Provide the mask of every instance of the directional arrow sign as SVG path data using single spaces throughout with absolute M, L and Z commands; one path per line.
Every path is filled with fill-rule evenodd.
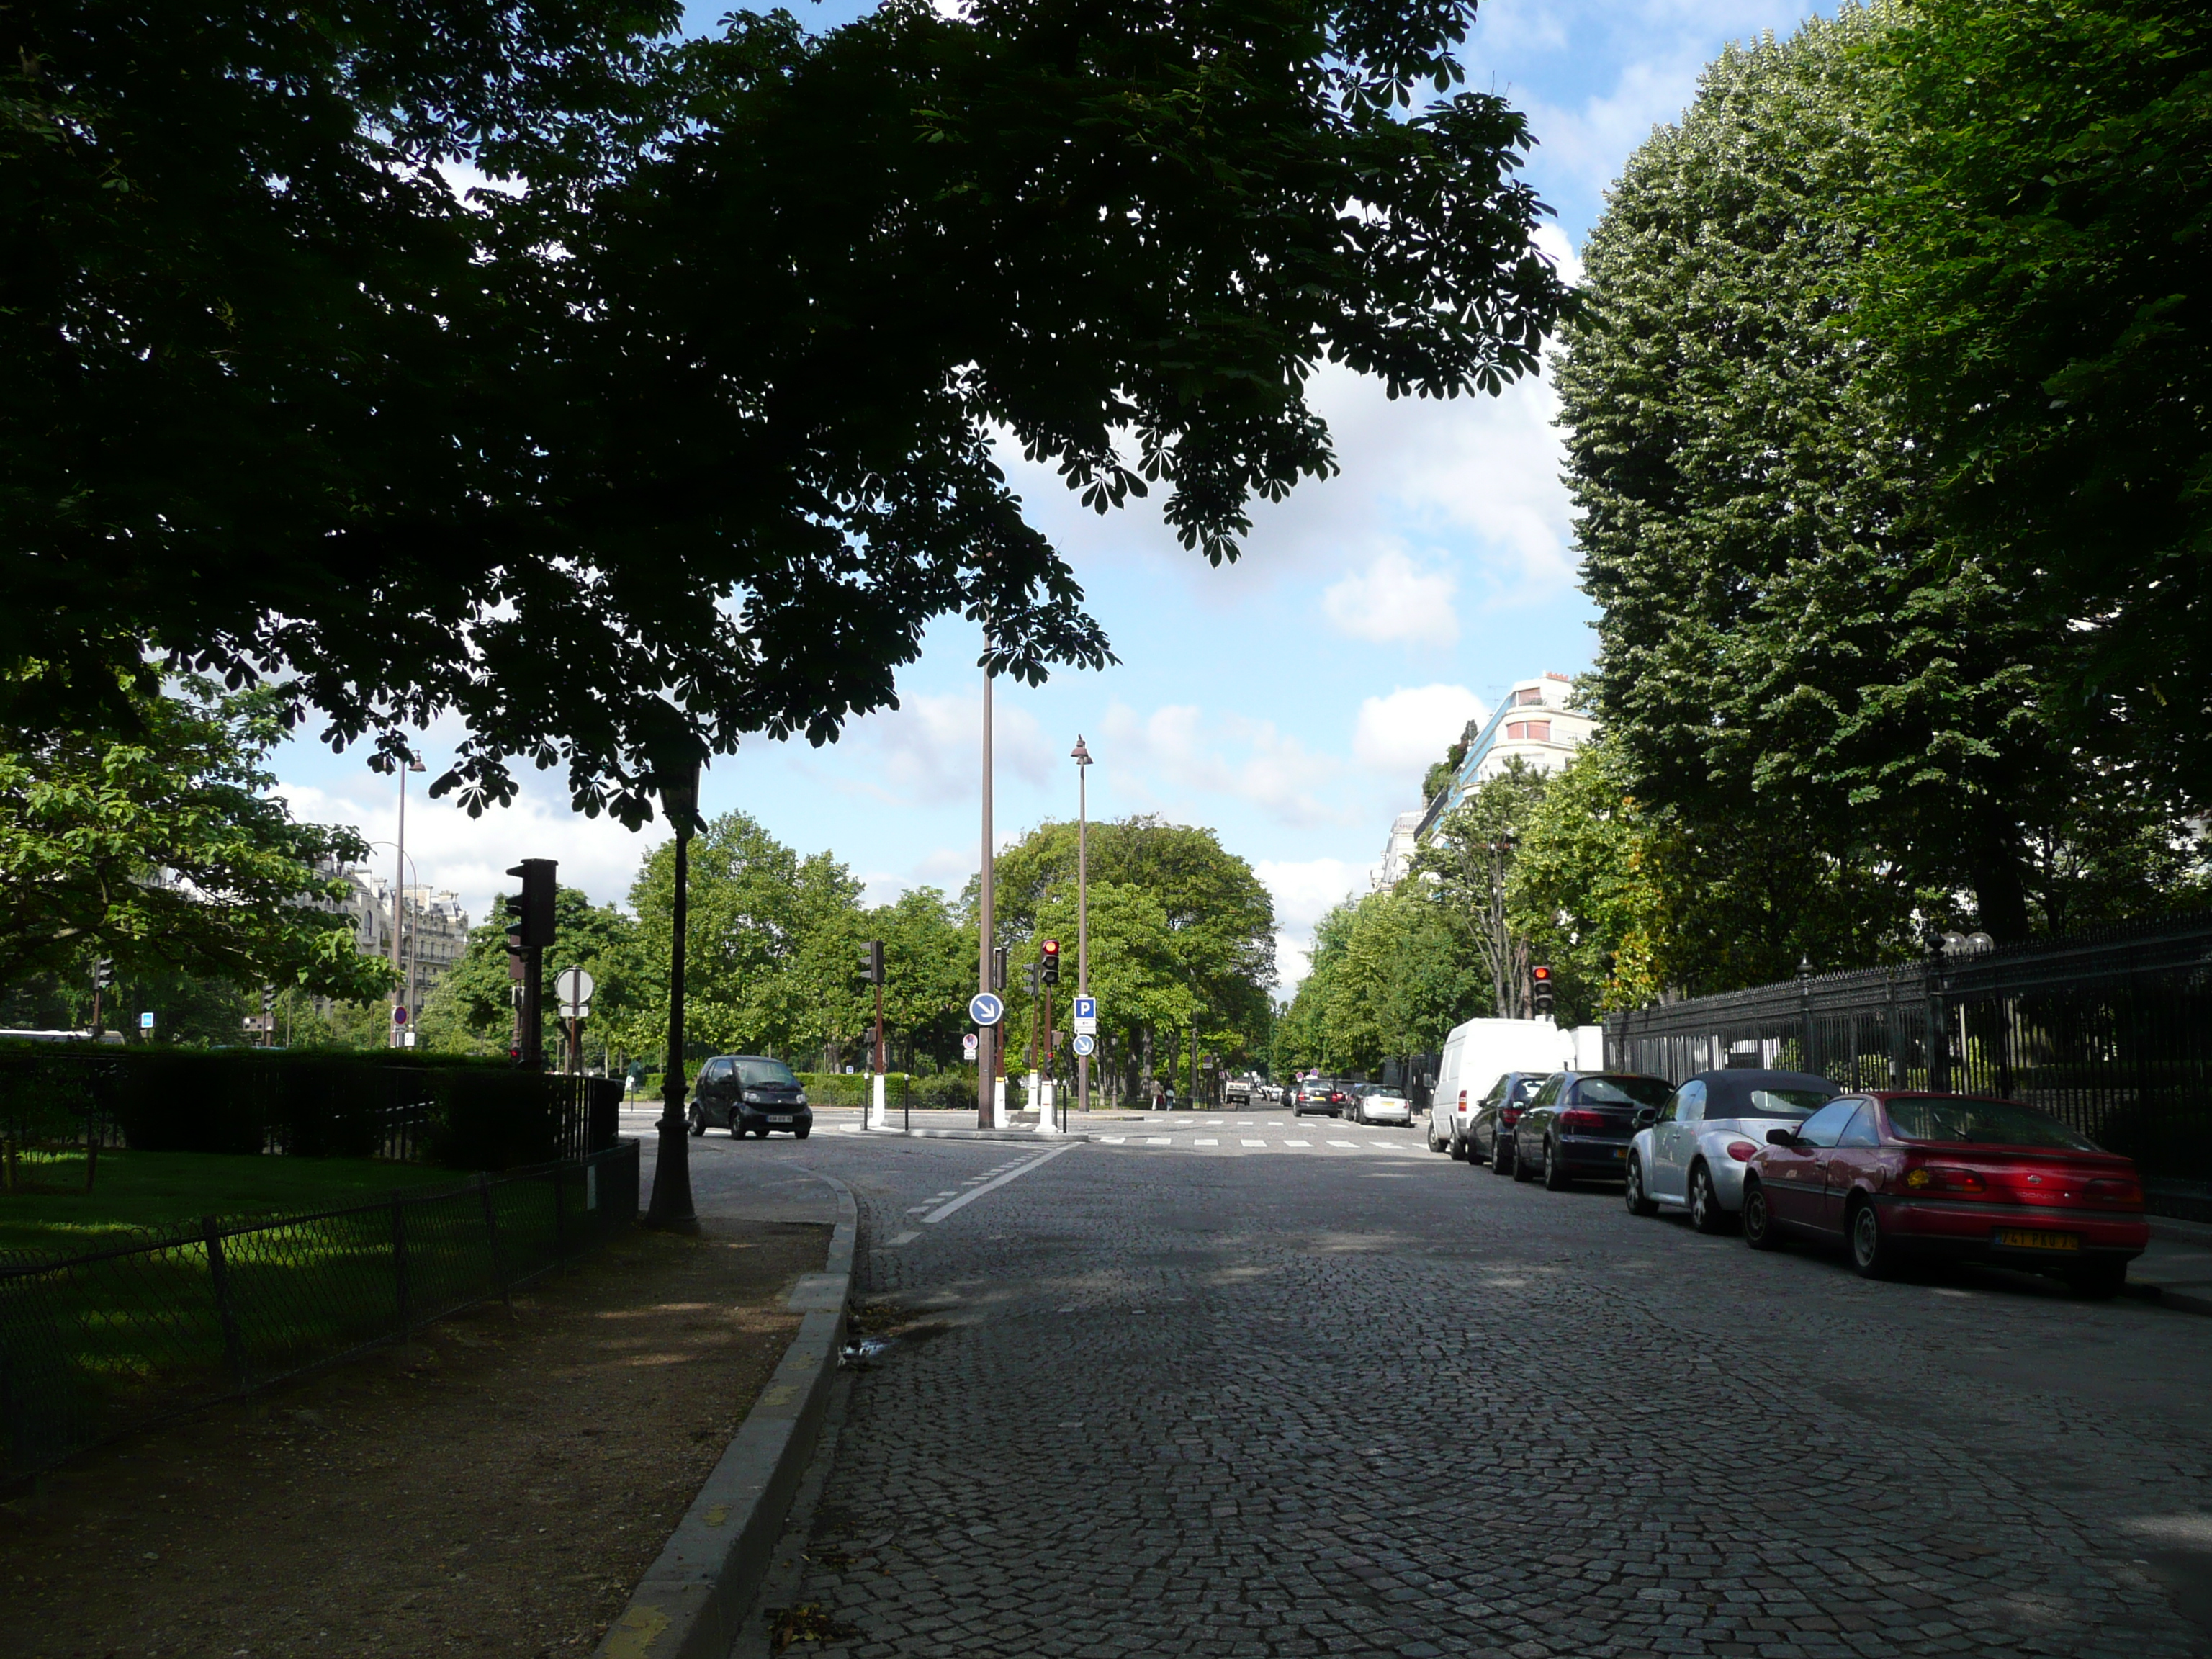
M 1097 1024 L 1097 1000 L 1093 996 L 1079 996 L 1073 1000 L 1073 1029 L 1079 1037 L 1096 1036 Z
M 1005 1012 L 1003 1001 L 996 995 L 987 991 L 976 993 L 969 1004 L 969 1011 L 974 1022 L 980 1026 L 994 1025 L 1001 1020 Z
M 1087 1058 L 1095 1052 L 1097 1044 L 1095 1036 L 1087 1033 L 1079 1033 L 1073 1037 L 1073 1045 L 1075 1054 Z

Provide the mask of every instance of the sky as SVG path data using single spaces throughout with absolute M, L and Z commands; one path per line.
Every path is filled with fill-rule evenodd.
M 1042 688 L 995 687 L 995 825 L 1001 845 L 1042 822 L 1075 814 L 1074 738 L 1088 740 L 1091 817 L 1151 813 L 1215 830 L 1225 848 L 1249 860 L 1276 898 L 1285 995 L 1304 973 L 1313 924 L 1328 907 L 1370 885 L 1395 815 L 1417 806 L 1421 774 L 1514 681 L 1589 665 L 1594 611 L 1579 590 L 1552 389 L 1538 378 L 1494 398 L 1389 401 L 1375 383 L 1330 368 L 1313 382 L 1312 400 L 1333 431 L 1341 475 L 1259 507 L 1242 560 L 1221 570 L 1180 548 L 1142 503 L 1103 519 L 1082 508 L 1050 471 L 1006 457 L 1028 516 L 1066 553 L 1121 662 L 1103 672 L 1061 672 Z M 760 740 L 715 762 L 702 782 L 702 811 L 746 811 L 800 853 L 832 850 L 882 902 L 919 884 L 957 891 L 979 866 L 980 638 L 972 624 L 945 621 L 899 684 L 902 708 L 855 720 L 834 746 Z M 1539 144 L 1526 172 L 1557 216 L 1542 240 L 1569 275 L 1627 155 L 1693 97 L 1699 69 L 1729 42 L 1794 29 L 1808 9 L 1798 0 L 1490 0 L 1463 54 L 1473 88 L 1498 92 L 1528 115 Z M 527 855 L 557 859 L 561 882 L 620 903 L 660 826 L 636 833 L 572 813 L 560 774 L 528 771 L 517 804 L 475 819 L 422 792 L 449 757 L 459 731 L 441 725 L 422 734 L 428 773 L 411 779 L 404 839 L 413 880 L 457 892 L 475 921 L 487 919 L 507 866 Z M 295 817 L 359 825 L 380 870 L 392 866 L 398 784 L 367 769 L 365 746 L 336 755 L 302 736 L 273 760 Z M 827 28 L 863 10 L 851 0 L 796 0 L 803 21 Z M 703 32 L 726 6 L 694 6 L 686 27 Z

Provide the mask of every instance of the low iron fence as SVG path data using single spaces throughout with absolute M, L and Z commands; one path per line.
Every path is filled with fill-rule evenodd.
M 18 1477 L 47 1468 L 85 1449 L 223 1399 L 240 1397 L 378 1346 L 405 1340 L 416 1328 L 480 1302 L 499 1297 L 635 1222 L 639 1193 L 639 1143 L 631 1139 L 583 1158 L 428 1188 L 406 1188 L 374 1201 L 304 1215 L 234 1220 L 215 1218 L 66 1259 L 0 1256 L 0 1473 Z
M 575 1159 L 613 1146 L 618 1132 L 622 1085 L 618 1079 L 524 1072 L 497 1063 L 365 1055 L 17 1046 L 0 1043 L 0 1188 L 18 1181 L 17 1150 L 82 1147 L 88 1154 L 86 1176 L 100 1148 L 379 1158 L 492 1170 Z
M 1735 1063 L 1818 1072 L 1847 1089 L 1927 1088 L 2001 1094 L 2044 1108 L 2102 1145 L 2136 1158 L 2156 1210 L 2212 1220 L 2212 915 L 2197 915 L 1881 969 L 1823 975 L 1630 1011 L 1605 1020 L 1607 1064 L 1676 1079 Z

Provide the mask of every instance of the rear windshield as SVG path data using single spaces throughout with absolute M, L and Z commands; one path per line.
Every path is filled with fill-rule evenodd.
M 1507 1091 L 1502 1103 L 1510 1104 L 1524 1103 L 1533 1097 L 1540 1086 L 1543 1079 L 1534 1075 L 1524 1075 L 1515 1079 Z
M 1797 1121 L 1806 1118 L 1834 1097 L 1820 1091 L 1803 1090 L 1753 1089 L 1748 1091 L 1744 1103 L 1729 1115 Z M 1711 1106 L 1708 1108 L 1708 1115 L 1720 1115 Z
M 2053 1117 L 2035 1109 L 2008 1102 L 1971 1098 L 1929 1098 L 1893 1099 L 1886 1104 L 1893 1130 L 1902 1139 L 1921 1142 L 1990 1145 L 2085 1151 L 2097 1150 L 2095 1145 Z
M 1656 1078 L 1626 1075 L 1584 1078 L 1580 1081 L 1578 1099 L 1588 1103 L 1659 1106 L 1673 1094 L 1672 1085 Z
M 771 1059 L 741 1059 L 735 1061 L 740 1083 L 746 1087 L 769 1086 L 798 1086 L 798 1079 L 785 1063 Z

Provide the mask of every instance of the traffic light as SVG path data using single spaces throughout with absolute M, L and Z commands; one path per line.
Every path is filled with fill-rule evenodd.
M 1038 995 L 1040 990 L 1042 963 L 1032 963 L 1025 965 L 1025 972 L 1030 996 L 1033 999 Z
M 1047 939 L 1042 943 L 1042 983 L 1048 987 L 1057 986 L 1060 976 L 1060 942 L 1055 939 Z
M 1554 987 L 1552 969 L 1548 965 L 1536 964 L 1529 969 L 1531 1004 L 1533 1012 L 1537 1016 L 1546 1016 L 1553 1013 L 1554 1004 Z
M 555 943 L 555 902 L 556 860 L 542 859 L 526 859 L 506 872 L 522 880 L 521 894 L 506 898 L 504 905 L 509 917 L 508 950 L 546 947 Z
M 103 990 L 112 988 L 115 982 L 112 958 L 103 957 L 94 960 L 93 975 L 93 984 L 95 990 Z
M 276 992 L 274 987 L 266 985 L 262 988 L 261 1003 L 261 1010 L 264 1018 L 272 1014 L 275 1009 L 276 1001 Z
M 1002 992 L 1006 989 L 1008 954 L 1007 947 L 994 947 L 991 957 L 991 991 Z
M 861 950 L 858 975 L 863 982 L 878 985 L 884 984 L 884 947 L 882 942 L 869 942 Z

